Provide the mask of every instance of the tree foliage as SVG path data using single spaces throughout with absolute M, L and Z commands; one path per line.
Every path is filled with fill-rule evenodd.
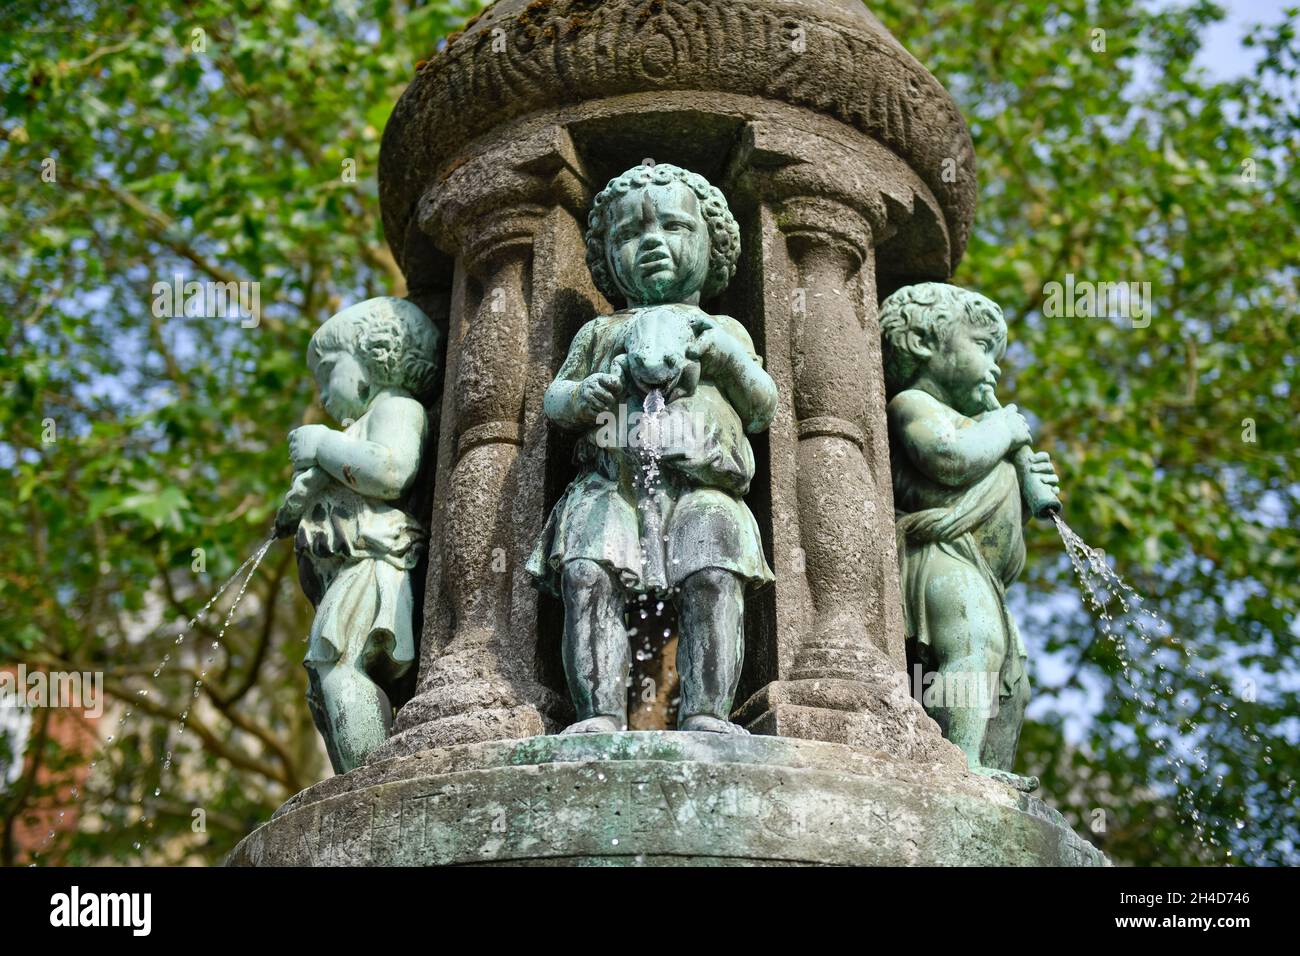
M 9 544 L 0 564 L 0 662 L 107 673 L 116 741 L 83 787 L 80 827 L 49 842 L 46 859 L 215 861 L 290 794 L 327 773 L 305 705 L 301 652 L 310 612 L 295 585 L 289 545 L 276 544 L 219 649 L 220 615 L 177 646 L 179 626 L 263 539 L 289 474 L 282 437 L 313 404 L 301 354 L 311 330 L 341 304 L 404 288 L 380 229 L 375 173 L 382 126 L 415 67 L 477 4 L 140 1 L 6 6 L 0 22 L 0 470 L 11 493 L 0 497 L 0 525 Z M 1055 456 L 1071 524 L 1138 588 L 1173 629 L 1148 656 L 1139 641 L 1134 667 L 1167 666 L 1177 688 L 1147 708 L 1078 595 L 1051 527 L 1035 527 L 1021 603 L 1038 699 L 1022 745 L 1022 769 L 1043 776 L 1045 796 L 1119 862 L 1295 862 L 1297 546 L 1295 462 L 1298 212 L 1296 18 L 1253 38 L 1259 63 L 1238 79 L 1213 79 L 1194 64 L 1207 29 L 1223 15 L 1212 3 L 1170 6 L 1102 0 L 918 3 L 890 0 L 870 7 L 955 96 L 974 133 L 982 187 L 974 237 L 956 280 L 1002 303 L 1012 330 L 1004 390 L 1035 416 L 1039 446 Z M 49 736 L 38 736 L 22 784 L 0 794 L 5 862 L 20 862 L 12 825 L 48 807 L 68 807 L 67 781 L 80 757 Z M 154 285 L 187 279 L 260 283 L 261 321 L 156 315 Z M 1150 282 L 1152 321 L 1050 316 L 1048 282 Z M 206 833 L 193 832 L 193 808 L 205 810 Z M 1200 817 L 1180 812 L 1179 787 Z
M 1005 392 L 1036 416 L 1038 447 L 1052 453 L 1062 478 L 1067 519 L 1143 594 L 1177 639 L 1117 648 L 1081 604 L 1055 532 L 1041 525 L 1032 538 L 1029 570 L 1019 603 L 1036 677 L 1036 705 L 1021 748 L 1021 766 L 1042 776 L 1047 797 L 1115 859 L 1140 863 L 1297 860 L 1296 657 L 1297 563 L 1294 423 L 1300 410 L 1295 356 L 1300 205 L 1296 17 L 1251 38 L 1259 65 L 1239 78 L 1214 80 L 1194 62 L 1207 30 L 1224 12 L 1213 3 L 1151 6 L 1064 0 L 1034 3 L 883 4 L 876 11 L 917 57 L 953 92 L 971 126 L 982 180 L 975 235 L 955 280 L 1002 303 L 1012 333 Z M 1077 280 L 1151 283 L 1150 318 L 1065 318 L 1046 308 L 1051 284 L 1069 276 Z M 1166 666 L 1176 693 L 1150 693 L 1123 676 L 1124 652 L 1149 679 Z
M 295 586 L 291 546 L 276 544 L 218 651 L 210 649 L 224 618 L 212 616 L 178 647 L 174 636 L 206 598 L 265 537 L 289 476 L 284 437 L 315 399 L 302 359 L 307 337 L 334 309 L 362 297 L 403 291 L 400 272 L 382 240 L 375 173 L 380 136 L 388 113 L 416 66 L 473 5 L 370 3 L 364 16 L 340 4 L 194 2 L 94 3 L 9 8 L 0 35 L 3 177 L 0 181 L 0 333 L 3 337 L 0 467 L 13 494 L 0 496 L 0 524 L 8 541 L 0 584 L 0 659 L 56 670 L 106 671 L 107 690 L 125 703 L 106 719 L 115 726 L 126 707 L 134 709 L 74 808 L 52 779 L 21 799 L 0 801 L 7 820 L 53 803 L 103 815 L 46 848 L 71 860 L 134 858 L 173 860 L 192 857 L 214 862 L 288 796 L 328 773 L 304 700 L 306 681 L 300 663 L 311 612 Z M 179 274 L 186 281 L 260 282 L 260 320 L 155 315 L 155 285 Z M 206 811 L 206 834 L 192 833 L 192 808 Z M 51 739 L 39 763 L 63 760 Z

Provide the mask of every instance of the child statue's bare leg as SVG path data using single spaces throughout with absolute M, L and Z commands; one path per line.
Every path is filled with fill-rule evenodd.
M 972 770 L 982 766 L 981 759 L 990 714 L 974 692 L 986 688 L 989 672 L 999 672 L 1005 644 L 1000 610 L 988 585 L 976 571 L 963 563 L 938 554 L 933 560 L 937 563 L 926 593 L 926 619 L 937 667 L 936 681 L 930 690 L 936 697 L 927 710 L 940 726 L 946 738 L 963 751 Z
M 740 675 L 744 649 L 743 630 L 743 582 L 736 574 L 719 568 L 709 567 L 692 573 L 681 582 L 678 600 L 679 622 L 679 641 L 677 662 L 681 691 L 678 724 L 680 730 L 748 734 L 744 729 L 728 720 Z
M 1010 651 L 998 599 L 978 572 L 965 563 L 940 554 L 933 559 L 937 563 L 926 590 L 926 615 L 938 669 L 935 691 L 938 699 L 927 709 L 949 741 L 962 750 L 972 771 L 998 779 L 1022 790 L 1034 790 L 1038 781 L 983 762 L 995 706 L 1003 720 L 1011 720 L 1010 707 L 999 706 L 996 696 L 1004 655 Z
M 308 674 L 308 682 L 307 701 L 314 723 L 324 742 L 331 765 L 337 774 L 342 764 L 342 758 L 336 746 L 328 714 L 322 694 L 316 666 L 308 663 L 306 667 Z
M 1016 683 L 1011 697 L 1000 699 L 997 713 L 989 720 L 982 750 L 982 764 L 1010 772 L 1013 767 L 1024 715 L 1030 697 L 1028 676 L 1023 674 Z M 1036 783 L 1036 777 L 1023 778 Z
M 562 733 L 596 733 L 620 731 L 627 728 L 627 681 L 631 666 L 629 646 L 624 620 L 625 595 L 613 572 L 595 560 L 575 559 L 565 563 L 561 578 L 565 617 L 562 657 L 570 694 L 577 712 L 577 721 Z
M 309 686 L 308 699 L 316 725 L 323 737 L 335 772 L 344 773 L 363 764 L 370 753 L 387 739 L 393 720 L 392 709 L 388 697 L 352 657 L 346 656 L 337 662 L 329 663 L 308 662 Z

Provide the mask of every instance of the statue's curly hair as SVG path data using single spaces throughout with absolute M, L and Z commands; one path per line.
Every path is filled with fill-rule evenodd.
M 386 296 L 369 299 L 349 307 L 331 317 L 318 328 L 308 346 L 308 363 L 313 369 L 324 351 L 346 350 L 363 362 L 375 385 L 403 388 L 419 400 L 427 397 L 436 377 L 437 333 L 432 323 L 420 308 L 408 300 Z
M 707 298 L 722 291 L 734 276 L 740 250 L 739 228 L 721 191 L 698 174 L 667 163 L 648 165 L 642 163 L 613 178 L 595 198 L 589 216 L 586 237 L 587 263 L 597 288 L 611 303 L 624 299 L 627 295 L 617 284 L 607 261 L 605 244 L 610 225 L 608 213 L 613 201 L 633 189 L 680 181 L 696 195 L 710 237 L 710 253 L 709 270 L 702 289 L 702 297 Z
M 1005 354 L 1007 343 L 1007 327 L 1002 310 L 996 303 L 982 295 L 947 283 L 925 282 L 899 288 L 883 301 L 880 313 L 886 393 L 891 397 L 911 385 L 924 366 L 926 359 L 915 352 L 914 345 L 930 348 L 939 346 L 960 320 L 972 328 L 991 331 L 996 338 L 998 360 Z

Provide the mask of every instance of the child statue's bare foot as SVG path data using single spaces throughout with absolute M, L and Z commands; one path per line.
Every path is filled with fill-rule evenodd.
M 737 735 L 749 735 L 748 731 L 739 725 L 719 718 L 707 715 L 697 715 L 686 718 L 679 726 L 680 731 L 696 731 Z
M 579 721 L 565 728 L 561 733 L 565 735 L 576 734 L 587 734 L 620 732 L 625 728 L 613 718 L 608 716 L 601 715 Z
M 971 768 L 972 772 L 997 780 L 1022 792 L 1031 793 L 1039 788 L 1039 779 L 1035 776 L 1024 776 L 995 768 L 977 766 Z

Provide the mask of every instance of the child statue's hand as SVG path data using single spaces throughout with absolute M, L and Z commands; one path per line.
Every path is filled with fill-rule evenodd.
M 277 537 L 287 537 L 294 533 L 310 499 L 324 487 L 326 477 L 317 469 L 307 469 L 295 473 L 291 487 L 275 517 L 275 529 Z
M 583 414 L 594 418 L 604 411 L 612 410 L 619 402 L 624 384 L 623 375 L 614 373 L 592 373 L 581 382 L 575 394 L 575 402 Z
M 694 344 L 686 348 L 685 353 L 686 358 L 700 363 L 702 371 L 712 377 L 733 367 L 737 354 L 737 342 L 733 337 L 720 330 L 712 320 L 703 316 L 692 319 L 692 329 L 695 334 Z
M 274 530 L 276 538 L 290 537 L 295 534 L 303 512 L 303 503 L 291 499 L 293 495 L 291 491 L 276 513 L 274 520 Z
M 991 419 L 1003 430 L 1008 442 L 1008 451 L 1030 443 L 1032 439 L 1028 422 L 1018 410 L 1016 405 L 1012 403 L 986 413 L 983 420 L 987 421 Z
M 290 456 L 295 471 L 300 471 L 311 467 L 317 463 L 317 456 L 321 442 L 333 430 L 323 425 L 314 424 L 299 427 L 291 431 L 288 437 Z
M 1027 462 L 1027 471 L 1032 474 L 1041 482 L 1052 487 L 1054 491 L 1059 491 L 1060 478 L 1055 471 L 1048 452 L 1039 451 L 1029 455 Z

